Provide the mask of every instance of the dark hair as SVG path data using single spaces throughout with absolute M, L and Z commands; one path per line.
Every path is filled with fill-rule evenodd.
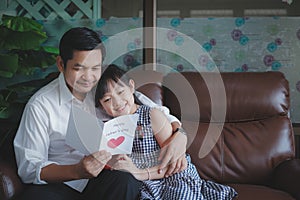
M 102 53 L 102 60 L 104 59 L 105 55 L 105 49 L 98 33 L 95 31 L 85 27 L 74 27 L 76 28 L 72 28 L 65 33 L 62 37 L 60 41 L 59 48 L 59 53 L 63 61 L 65 67 L 68 60 L 73 58 L 73 54 L 74 50 L 85 51 L 87 50 L 100 49 Z
M 99 100 L 103 98 L 106 92 L 107 93 L 109 91 L 108 88 L 108 84 L 111 80 L 112 81 L 118 84 L 124 84 L 128 86 L 129 86 L 129 82 L 131 78 L 126 75 L 126 71 L 123 70 L 116 65 L 115 64 L 111 64 L 107 66 L 107 67 L 101 76 L 101 77 L 97 85 L 97 87 L 95 97 L 95 103 L 96 107 L 97 107 L 101 106 L 99 102 Z M 134 99 L 136 104 L 142 105 L 142 104 L 133 93 L 134 97 Z

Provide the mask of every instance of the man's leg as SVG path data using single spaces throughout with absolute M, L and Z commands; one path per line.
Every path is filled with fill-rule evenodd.
M 98 176 L 98 177 L 90 180 L 86 188 L 83 193 L 87 199 L 92 200 L 97 199 L 114 200 L 118 199 L 127 200 L 136 200 L 139 195 L 140 188 L 142 183 L 133 177 L 130 173 L 114 170 L 115 171 L 107 170 L 103 170 Z
M 39 185 L 29 184 L 21 194 L 15 199 L 20 200 L 27 200 L 31 199 L 33 200 L 37 199 L 46 200 L 77 200 L 81 199 L 81 194 L 75 190 L 62 183 L 57 183 L 59 184 L 51 184 Z

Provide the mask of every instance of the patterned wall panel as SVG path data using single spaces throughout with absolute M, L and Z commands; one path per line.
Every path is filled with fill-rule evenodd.
M 248 72 L 253 71 L 257 72 L 264 71 L 280 71 L 284 73 L 290 84 L 291 100 L 291 115 L 293 122 L 300 123 L 300 17 L 265 17 L 235 18 L 231 17 L 225 18 L 219 18 L 164 18 L 158 19 L 157 26 L 167 28 L 172 30 L 171 37 L 175 35 L 175 39 L 171 40 L 167 34 L 164 39 L 169 41 L 170 45 L 177 42 L 178 47 L 184 47 L 185 38 L 192 38 L 201 45 L 209 54 L 214 61 L 216 65 L 209 65 L 207 69 L 216 67 L 219 71 L 232 72 Z M 157 56 L 159 62 L 170 66 L 178 71 L 187 71 L 194 70 L 198 67 L 186 62 L 185 58 L 166 52 L 160 52 Z M 192 49 L 185 49 L 192 54 Z
M 101 12 L 100 1 L 92 0 L 49 0 L 51 1 L 45 0 L 1 0 L 2 8 L 4 4 L 6 6 L 5 10 L 16 15 L 20 16 L 24 16 L 38 20 L 43 20 L 64 19 L 95 19 L 101 17 Z

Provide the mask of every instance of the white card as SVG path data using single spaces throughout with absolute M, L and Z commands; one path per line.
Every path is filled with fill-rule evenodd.
M 133 138 L 134 140 L 136 126 L 137 126 L 138 115 L 136 114 L 120 116 L 110 120 L 104 123 L 95 116 L 77 107 L 73 106 L 71 110 L 66 137 L 66 143 L 74 148 L 79 151 L 87 155 L 100 150 L 105 150 L 109 152 L 113 155 L 118 154 L 130 154 L 132 150 Z
M 104 149 L 112 153 L 112 155 L 117 154 L 130 154 L 132 150 L 133 141 L 137 124 L 138 117 L 137 113 L 133 115 L 123 115 L 108 121 L 104 124 L 100 147 L 101 150 Z

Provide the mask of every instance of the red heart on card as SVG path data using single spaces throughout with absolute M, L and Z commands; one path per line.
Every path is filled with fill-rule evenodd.
M 113 138 L 108 141 L 107 146 L 114 149 L 115 148 L 119 146 L 121 144 L 122 144 L 125 139 L 125 137 L 123 136 L 121 136 L 116 139 Z

